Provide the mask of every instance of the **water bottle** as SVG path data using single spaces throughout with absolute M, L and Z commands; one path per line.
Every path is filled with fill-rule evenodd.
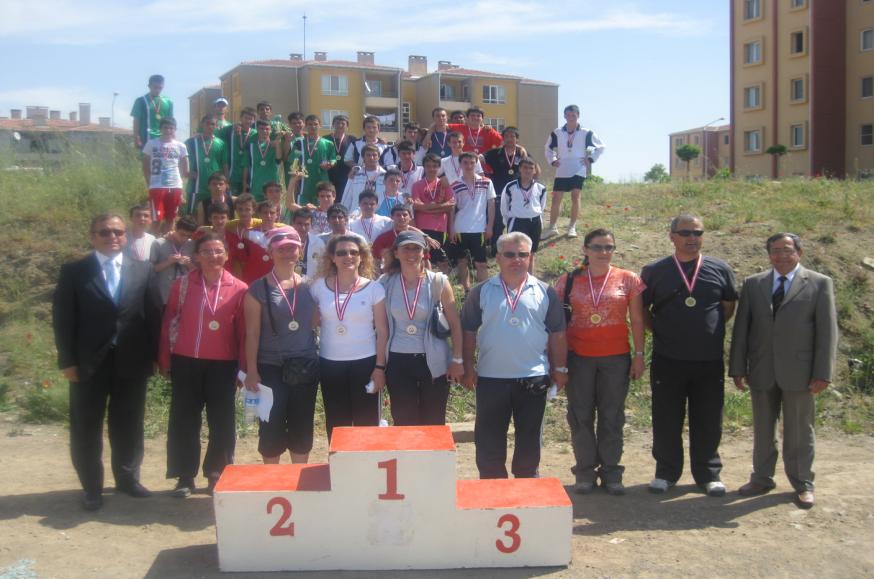
M 257 414 L 257 409 L 259 401 L 259 393 L 244 389 L 244 419 L 247 424 L 253 424 L 257 422 L 258 415 Z

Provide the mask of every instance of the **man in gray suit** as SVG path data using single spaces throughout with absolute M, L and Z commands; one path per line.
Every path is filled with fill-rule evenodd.
M 750 277 L 744 281 L 735 322 L 729 362 L 729 374 L 742 392 L 750 387 L 754 426 L 753 472 L 749 481 L 738 490 L 742 496 L 751 496 L 765 493 L 776 487 L 773 478 L 778 454 L 775 437 L 775 426 L 782 408 L 784 418 L 783 441 L 783 457 L 785 472 L 797 495 L 797 504 L 802 508 L 811 508 L 815 501 L 813 480 L 815 395 L 823 391 L 832 382 L 838 335 L 832 278 L 801 267 L 802 244 L 798 235 L 780 232 L 767 239 L 766 246 L 773 269 Z

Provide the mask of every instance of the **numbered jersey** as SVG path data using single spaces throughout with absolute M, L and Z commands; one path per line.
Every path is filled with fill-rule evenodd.
M 181 141 L 175 140 L 165 142 L 159 139 L 150 139 L 144 147 L 143 152 L 149 159 L 149 189 L 166 188 L 182 188 L 183 183 L 180 171 L 180 161 L 188 156 L 187 147 Z

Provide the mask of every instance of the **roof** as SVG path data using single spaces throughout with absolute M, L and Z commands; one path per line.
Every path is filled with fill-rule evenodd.
M 33 119 L 0 119 L 0 130 L 39 132 L 84 132 L 101 133 L 131 134 L 131 130 L 117 127 L 109 127 L 96 124 L 81 125 L 78 121 L 62 120 L 47 120 L 44 125 L 36 126 Z
M 693 133 L 698 133 L 706 131 L 717 132 L 725 131 L 726 130 L 730 130 L 731 124 L 723 124 L 725 125 L 711 126 L 704 126 L 678 131 L 669 134 L 669 136 L 679 135 Z

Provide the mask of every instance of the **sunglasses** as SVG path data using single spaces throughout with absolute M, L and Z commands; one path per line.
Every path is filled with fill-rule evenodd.
M 531 254 L 531 252 L 521 251 L 517 252 L 509 251 L 504 251 L 501 255 L 507 259 L 512 259 L 519 258 L 524 259 L 528 258 Z
M 356 257 L 360 255 L 360 251 L 356 249 L 352 249 L 350 250 L 337 250 L 334 252 L 334 256 L 339 257 L 345 257 L 349 256 Z
M 595 252 L 601 252 L 612 253 L 616 249 L 615 245 L 590 244 L 586 246 L 586 247 Z
M 292 237 L 292 235 L 287 233 L 285 234 L 280 234 L 273 236 L 267 244 L 271 245 L 282 240 L 288 239 Z
M 672 232 L 682 237 L 691 237 L 689 236 L 699 237 L 703 236 L 704 232 L 703 230 L 693 230 L 683 229 Z
M 116 237 L 121 237 L 125 236 L 126 232 L 125 230 L 109 228 L 105 228 L 97 231 L 97 235 L 101 237 L 107 238 L 113 235 Z

